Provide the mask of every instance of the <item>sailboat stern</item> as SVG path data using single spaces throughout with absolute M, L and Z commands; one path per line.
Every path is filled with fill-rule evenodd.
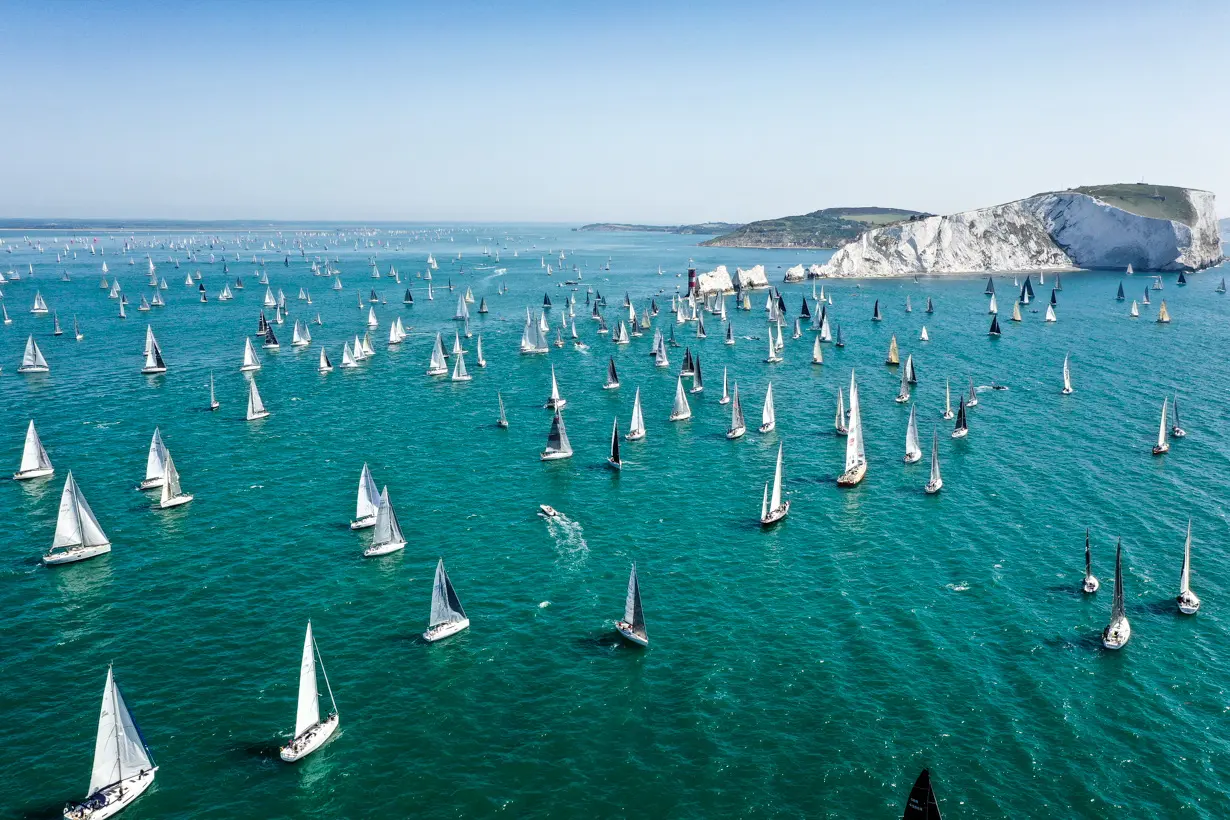
M 857 485 L 865 478 L 867 466 L 865 462 L 860 462 L 837 478 L 837 485 L 840 487 L 851 487 Z
M 332 714 L 325 720 L 311 727 L 297 737 L 289 744 L 280 750 L 280 756 L 283 761 L 291 763 L 296 762 L 322 747 L 335 733 L 340 724 L 340 720 L 338 714 Z
M 153 784 L 158 767 L 154 766 L 97 792 L 79 803 L 70 803 L 64 808 L 63 817 L 67 820 L 104 820 L 115 815 L 133 802 Z

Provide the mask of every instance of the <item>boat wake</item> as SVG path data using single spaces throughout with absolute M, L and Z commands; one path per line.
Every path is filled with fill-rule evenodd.
M 559 560 L 575 564 L 585 561 L 588 557 L 589 552 L 588 545 L 583 535 L 583 529 L 580 523 L 569 519 L 562 514 L 546 519 L 549 534 L 554 541 L 557 554 Z

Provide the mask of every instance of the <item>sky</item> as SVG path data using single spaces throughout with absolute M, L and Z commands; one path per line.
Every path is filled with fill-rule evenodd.
M 84 2 L 61 0 L 53 3 L 6 2 L 0 22 L 7 82 L 0 84 L 0 217 L 688 223 L 709 220 L 741 222 L 838 206 L 877 205 L 949 213 L 1077 185 L 1140 180 L 1213 190 L 1230 217 L 1229 3 L 1224 0 L 969 2 L 717 2 L 377 3 Z

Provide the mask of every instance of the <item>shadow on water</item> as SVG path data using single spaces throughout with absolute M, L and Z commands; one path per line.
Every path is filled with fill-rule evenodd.
M 245 757 L 271 761 L 280 759 L 280 751 L 284 742 L 280 740 L 269 739 L 260 741 L 244 742 L 237 746 L 233 747 L 232 751 Z
M 1048 648 L 1064 650 L 1078 650 L 1084 652 L 1102 652 L 1106 651 L 1102 645 L 1100 631 L 1093 633 L 1087 633 L 1075 639 L 1057 636 L 1046 639 L 1044 643 Z
M 1086 599 L 1091 602 L 1098 601 L 1098 594 L 1086 594 L 1080 587 L 1069 584 L 1057 584 L 1046 587 L 1046 591 L 1052 594 L 1062 595 L 1074 598 Z
M 50 818 L 62 818 L 65 804 L 69 801 L 63 801 L 55 804 L 47 803 L 35 806 L 31 806 L 18 810 L 14 817 L 24 820 L 47 820 Z
M 612 656 L 613 653 L 631 653 L 636 656 L 643 652 L 644 648 L 633 645 L 620 637 L 618 633 L 612 630 L 586 636 L 575 639 L 574 644 L 580 650 L 592 655 Z
M 1179 612 L 1177 602 L 1175 598 L 1168 597 L 1151 601 L 1138 608 L 1150 615 L 1172 615 L 1184 617 L 1188 617 Z

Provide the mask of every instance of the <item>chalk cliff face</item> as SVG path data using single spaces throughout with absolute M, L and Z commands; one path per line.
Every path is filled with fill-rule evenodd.
M 1123 268 L 1131 263 L 1136 270 L 1196 270 L 1216 264 L 1222 259 L 1213 193 L 1187 189 L 1173 189 L 1186 198 L 1181 209 L 1188 219 L 1170 219 L 1139 215 L 1085 193 L 1070 191 L 1044 194 L 989 208 L 896 224 L 869 231 L 837 252 L 819 271 L 822 276 L 874 277 L 971 272 L 1058 270 L 1076 268 Z

